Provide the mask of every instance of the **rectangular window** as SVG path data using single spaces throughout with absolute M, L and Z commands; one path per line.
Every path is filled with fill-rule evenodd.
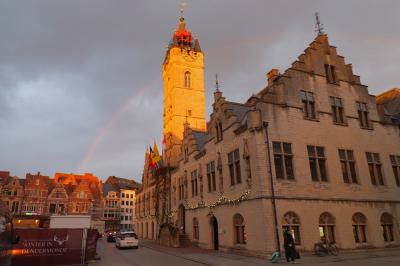
M 331 107 L 333 119 L 333 122 L 339 124 L 344 124 L 344 116 L 342 100 L 341 98 L 331 96 L 330 95 L 329 100 Z
M 56 212 L 56 204 L 50 204 L 49 210 L 50 214 L 55 214 Z
M 222 140 L 223 138 L 222 124 L 223 123 L 219 122 L 215 124 L 216 134 L 217 142 Z
M 240 184 L 241 182 L 241 175 L 240 158 L 239 149 L 237 149 L 232 152 L 228 153 L 228 164 L 230 176 L 231 184 L 232 186 L 236 184 Z
M 192 193 L 192 197 L 194 197 L 198 195 L 198 185 L 197 170 L 195 170 L 191 172 L 191 181 Z
M 382 174 L 382 166 L 379 155 L 380 154 L 376 153 L 366 152 L 366 156 L 372 184 L 375 185 L 384 185 L 383 175 Z
M 343 177 L 344 182 L 347 183 L 352 183 L 356 184 L 358 183 L 355 165 L 354 154 L 352 150 L 348 150 L 340 149 L 338 151 L 340 160 Z
M 323 147 L 315 146 L 308 145 L 307 148 L 309 159 L 310 169 L 311 173 L 311 177 L 313 181 L 322 181 L 327 182 L 326 161 L 325 155 Z
M 315 105 L 314 95 L 312 92 L 304 91 L 300 91 L 301 101 L 302 99 L 304 117 L 310 119 L 314 119 L 316 118 Z
M 390 155 L 390 159 L 393 171 L 394 176 L 396 183 L 397 186 L 400 186 L 400 156 L 398 155 Z
M 215 165 L 214 160 L 206 165 L 207 169 L 207 174 L 208 188 L 208 192 L 216 191 L 216 187 L 215 172 Z
M 357 101 L 356 103 L 358 115 L 360 126 L 362 128 L 370 128 L 369 117 L 368 111 L 367 104 L 363 102 L 359 102 Z
M 276 178 L 279 179 L 288 179 L 293 180 L 294 178 L 293 163 L 293 156 L 292 152 L 291 143 L 281 142 L 273 142 L 273 147 L 274 159 Z
M 325 69 L 326 79 L 328 83 L 337 84 L 337 82 L 335 70 L 335 66 L 327 64 L 325 64 Z

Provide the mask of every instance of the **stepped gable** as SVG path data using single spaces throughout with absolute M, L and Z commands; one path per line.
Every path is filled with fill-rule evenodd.
M 326 76 L 325 68 L 325 64 L 335 65 L 336 69 L 337 80 L 348 82 L 354 84 L 362 85 L 359 76 L 353 74 L 352 64 L 346 64 L 345 58 L 337 53 L 336 47 L 329 44 L 328 36 L 326 34 L 322 34 L 317 36 L 297 59 L 297 60 L 292 63 L 290 68 L 289 68 L 284 72 L 283 76 L 291 76 L 291 71 L 295 70 L 309 73 L 322 76 Z

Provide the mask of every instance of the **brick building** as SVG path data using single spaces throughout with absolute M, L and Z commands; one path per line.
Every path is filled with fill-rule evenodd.
M 42 176 L 39 171 L 36 175 L 29 174 L 31 173 L 26 174 L 24 189 L 24 195 L 21 214 L 26 215 L 26 214 L 33 215 L 46 215 L 46 203 L 49 190 L 50 186 L 50 180 L 49 176 Z

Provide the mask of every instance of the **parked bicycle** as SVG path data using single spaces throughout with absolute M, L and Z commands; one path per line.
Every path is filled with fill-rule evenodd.
M 338 249 L 334 242 L 319 242 L 314 244 L 314 254 L 320 256 L 325 256 L 329 254 L 336 256 L 339 254 Z

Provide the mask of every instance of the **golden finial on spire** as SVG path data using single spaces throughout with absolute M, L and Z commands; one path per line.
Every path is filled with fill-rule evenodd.
M 184 8 L 186 5 L 186 4 L 185 0 L 180 0 L 180 8 L 181 18 L 183 18 Z
M 316 25 L 315 26 L 315 31 L 316 31 L 318 35 L 323 35 L 324 33 L 323 31 L 324 27 L 323 29 L 323 25 L 320 21 L 319 15 L 317 11 L 315 14 Z

